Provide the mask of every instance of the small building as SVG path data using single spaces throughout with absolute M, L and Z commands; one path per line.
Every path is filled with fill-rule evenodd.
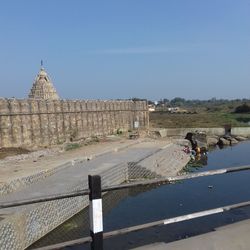
M 178 107 L 169 107 L 168 110 L 170 113 L 175 113 L 179 112 L 180 108 Z
M 148 107 L 148 111 L 151 112 L 155 111 L 155 105 L 149 104 Z

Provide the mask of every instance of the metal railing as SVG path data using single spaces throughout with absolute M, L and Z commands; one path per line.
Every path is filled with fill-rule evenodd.
M 177 181 L 207 176 L 217 175 L 249 170 L 250 170 L 250 166 L 240 166 L 242 167 L 237 167 L 193 173 L 172 177 L 160 178 L 129 183 L 118 185 L 113 185 L 106 187 L 101 187 L 101 178 L 99 175 L 89 176 L 88 178 L 89 188 L 67 193 L 63 193 L 56 195 L 47 196 L 24 200 L 8 202 L 0 202 L 0 209 L 20 206 L 56 200 L 81 196 L 85 195 L 89 195 L 89 206 L 90 228 L 90 236 L 75 240 L 61 243 L 39 248 L 36 250 L 44 250 L 59 249 L 67 246 L 71 246 L 91 242 L 91 250 L 99 250 L 103 249 L 103 239 L 136 231 L 160 225 L 165 225 L 188 220 L 214 214 L 222 213 L 234 209 L 250 205 L 250 201 L 230 205 L 184 215 L 143 224 L 103 233 L 102 196 L 102 192 L 117 190 L 134 187 L 157 184 L 169 184 L 174 183 Z

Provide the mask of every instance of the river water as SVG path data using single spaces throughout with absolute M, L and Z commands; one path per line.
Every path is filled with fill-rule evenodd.
M 117 229 L 136 225 L 195 212 L 241 202 L 250 200 L 250 171 L 244 171 L 224 175 L 212 176 L 183 181 L 172 185 L 151 186 L 142 188 L 136 188 L 118 191 L 108 194 L 104 199 L 104 231 L 111 231 Z M 111 238 L 104 241 L 105 249 L 128 249 L 156 242 L 169 242 L 189 237 L 214 230 L 214 228 L 241 220 L 250 218 L 250 207 L 246 207 L 221 214 L 213 215 L 184 222 L 177 223 L 164 226 L 159 226 L 121 236 Z M 208 153 L 207 158 L 203 158 L 188 168 L 188 171 L 204 171 L 229 167 L 246 165 L 250 164 L 250 142 L 244 142 L 234 146 L 221 149 L 215 148 Z M 31 247 L 36 247 L 76 239 L 88 235 L 88 210 L 85 209 Z M 68 248 L 66 249 L 89 249 L 89 245 Z

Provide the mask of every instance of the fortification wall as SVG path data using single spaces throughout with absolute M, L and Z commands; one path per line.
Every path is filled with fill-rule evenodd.
M 68 140 L 75 140 L 92 136 L 101 135 L 106 135 L 114 133 L 118 129 L 132 129 L 135 121 L 139 121 L 140 128 L 147 126 L 148 120 L 148 113 L 146 101 L 133 101 L 125 100 L 121 101 L 77 100 L 54 100 L 52 101 L 28 99 L 0 99 L 0 147 L 21 147 L 46 146 L 63 143 Z

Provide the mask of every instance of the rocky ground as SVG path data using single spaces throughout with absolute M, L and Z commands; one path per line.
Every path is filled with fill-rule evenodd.
M 225 146 L 237 144 L 239 142 L 244 141 L 249 139 L 249 138 L 241 136 L 232 136 L 226 135 L 222 137 L 217 136 L 213 135 L 215 136 L 208 136 L 207 139 L 207 145 L 210 146 L 218 145 L 221 146 Z

